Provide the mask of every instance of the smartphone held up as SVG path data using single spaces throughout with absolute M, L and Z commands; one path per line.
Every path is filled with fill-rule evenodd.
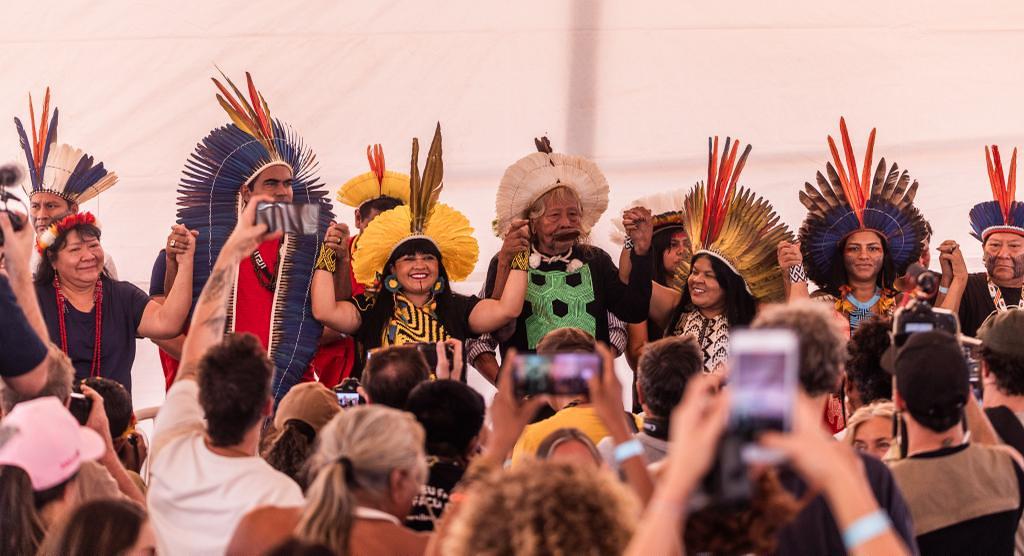
M 755 330 L 735 330 L 730 336 L 729 369 L 729 387 L 732 393 L 729 425 L 726 434 L 743 440 L 742 458 L 745 463 L 779 463 L 781 455 L 765 449 L 756 442 L 759 434 L 767 430 L 785 432 L 790 430 L 796 401 L 799 377 L 799 340 L 792 331 L 777 329 L 759 329 Z
M 568 353 L 542 354 L 520 354 L 516 356 L 513 367 L 515 391 L 518 398 L 543 394 L 574 396 L 589 394 L 588 381 L 602 372 L 602 361 L 597 353 Z
M 256 222 L 266 224 L 270 233 L 280 231 L 293 235 L 315 235 L 318 231 L 318 223 L 320 212 L 320 205 L 312 203 L 258 202 L 256 210 Z

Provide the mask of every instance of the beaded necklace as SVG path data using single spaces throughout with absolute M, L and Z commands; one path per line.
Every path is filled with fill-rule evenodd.
M 99 377 L 101 365 L 102 319 L 102 309 L 103 289 L 101 280 L 97 280 L 94 290 L 95 332 L 93 355 L 90 370 L 90 377 Z M 62 292 L 58 278 L 54 276 L 54 281 L 61 347 L 65 354 L 69 354 L 65 315 L 66 309 L 65 298 Z

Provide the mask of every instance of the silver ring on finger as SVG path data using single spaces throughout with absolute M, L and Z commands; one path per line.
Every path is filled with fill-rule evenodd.
M 172 248 L 174 248 L 176 245 L 176 240 L 172 239 L 170 242 L 169 246 Z

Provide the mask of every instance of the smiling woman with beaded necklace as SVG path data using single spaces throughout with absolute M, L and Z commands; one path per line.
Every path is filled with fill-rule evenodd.
M 174 337 L 182 331 L 190 304 L 193 247 L 180 256 L 175 288 L 181 287 L 166 298 L 163 305 L 149 299 L 147 295 L 131 283 L 113 280 L 103 270 L 104 254 L 101 245 L 99 224 L 91 213 L 85 212 L 64 217 L 40 235 L 37 246 L 42 257 L 35 281 L 36 292 L 51 339 L 72 359 L 78 379 L 101 376 L 117 381 L 131 391 L 131 372 L 135 354 L 135 340 L 137 336 L 161 339 Z

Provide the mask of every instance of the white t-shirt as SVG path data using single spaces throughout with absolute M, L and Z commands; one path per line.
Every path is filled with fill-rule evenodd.
M 199 555 L 224 553 L 238 523 L 247 512 L 260 506 L 298 507 L 305 502 L 300 488 L 292 479 L 276 470 L 259 457 L 227 457 L 212 453 L 204 443 L 204 416 L 198 401 L 198 384 L 193 380 L 181 380 L 173 385 L 156 419 L 151 454 L 151 474 L 148 495 L 149 517 L 157 536 L 159 553 L 171 555 L 184 554 Z

